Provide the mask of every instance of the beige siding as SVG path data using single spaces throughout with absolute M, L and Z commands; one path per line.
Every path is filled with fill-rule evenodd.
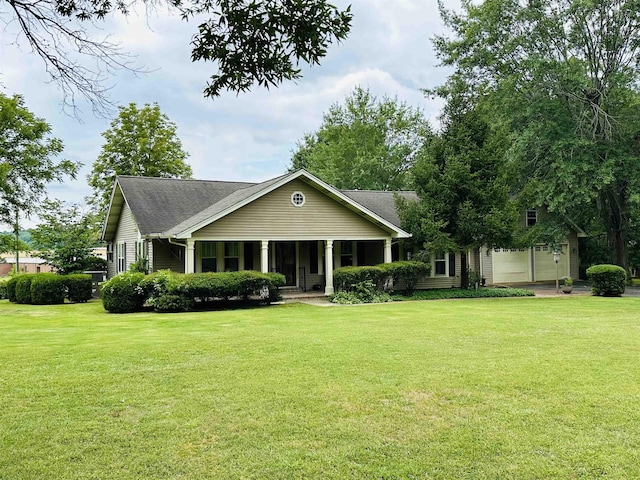
M 184 273 L 184 248 L 176 245 L 169 244 L 167 240 L 153 240 L 152 244 L 153 254 L 153 261 L 154 259 L 152 270 L 155 271 L 168 269 L 180 273 Z
M 284 240 L 348 239 L 352 240 L 379 239 L 390 236 L 389 232 L 359 215 L 300 180 L 295 180 L 194 233 L 193 238 L 202 238 L 236 240 L 258 240 L 263 239 Z M 297 190 L 305 195 L 305 204 L 299 208 L 291 204 L 291 196 Z
M 128 270 L 130 265 L 135 262 L 136 256 L 135 245 L 139 238 L 139 234 L 136 222 L 134 218 L 131 210 L 125 201 L 121 213 L 118 223 L 117 229 L 113 240 L 114 248 L 113 262 L 108 262 L 108 276 L 110 277 L 116 274 L 117 258 L 115 245 L 123 241 L 126 245 L 126 270 Z
M 108 260 L 107 263 L 107 278 L 111 278 L 116 275 L 116 268 L 117 260 L 115 254 L 115 243 L 114 241 L 112 248 L 113 253 L 112 254 L 112 260 Z
M 475 249 L 477 250 L 472 250 L 468 255 L 468 257 L 469 269 L 474 271 L 475 272 L 479 273 L 480 271 L 480 255 L 481 253 L 479 249 Z
M 578 242 L 578 238 L 576 232 L 571 232 L 568 238 L 569 245 L 570 265 L 570 276 L 574 279 L 579 279 L 579 265 Z
M 461 287 L 461 266 L 460 255 L 456 253 L 455 260 L 456 258 L 455 271 L 455 276 L 436 276 L 434 273 L 434 268 L 432 264 L 431 276 L 425 278 L 416 284 L 416 289 L 421 290 L 441 288 Z M 396 290 L 402 290 L 405 286 L 401 283 L 393 285 Z
M 493 278 L 493 250 L 486 247 L 482 247 L 480 254 L 483 255 L 482 262 L 482 277 L 486 279 L 485 285 L 491 285 L 494 283 Z

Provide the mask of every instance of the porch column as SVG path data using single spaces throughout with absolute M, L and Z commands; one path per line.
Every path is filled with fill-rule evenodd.
M 392 261 L 392 239 L 389 237 L 384 240 L 384 263 L 391 263 Z
M 333 278 L 333 240 L 325 240 L 325 295 L 330 295 L 334 293 Z
M 268 265 L 269 265 L 269 240 L 261 240 L 260 261 L 261 259 L 261 273 L 268 273 L 269 271 Z
M 194 273 L 195 269 L 195 240 L 191 239 L 187 239 L 185 259 L 185 273 Z

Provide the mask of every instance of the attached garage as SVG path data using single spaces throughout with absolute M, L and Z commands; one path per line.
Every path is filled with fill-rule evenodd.
M 497 248 L 493 250 L 493 283 L 527 282 L 532 281 L 530 274 L 531 270 L 530 253 L 530 249 L 503 249 Z
M 553 255 L 553 251 L 546 245 L 540 245 L 532 248 L 522 249 L 493 249 L 492 254 L 492 270 L 493 274 L 492 283 L 512 283 L 538 281 L 548 281 L 556 279 L 556 266 Z M 558 263 L 558 278 L 570 275 L 569 264 L 569 244 L 564 244 Z
M 556 280 L 556 265 L 553 256 L 553 252 L 548 246 L 544 245 L 545 246 L 536 246 L 533 248 L 534 266 L 534 279 L 537 281 L 541 281 Z M 568 243 L 564 245 L 562 245 L 562 249 L 558 264 L 558 277 L 561 278 L 569 275 Z

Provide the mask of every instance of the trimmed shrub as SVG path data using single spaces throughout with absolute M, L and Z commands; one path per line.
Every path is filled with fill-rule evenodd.
M 8 279 L 6 283 L 6 288 L 7 298 L 8 298 L 10 302 L 15 303 L 17 302 L 16 295 L 16 287 L 18 276 L 13 276 Z
M 194 273 L 185 275 L 164 270 L 145 276 L 140 273 L 129 272 L 114 277 L 103 285 L 101 291 L 104 307 L 111 312 L 122 313 L 140 310 L 145 301 L 157 311 L 168 312 L 185 311 L 193 307 L 197 300 L 203 303 L 219 300 L 229 300 L 230 298 L 245 299 L 252 295 L 258 295 L 268 303 L 280 299 L 279 288 L 285 284 L 285 277 L 280 274 L 266 274 L 254 271 Z
M 92 283 L 92 279 L 91 275 L 85 274 L 73 274 L 62 277 L 64 279 L 67 289 L 67 297 L 70 302 L 78 303 L 85 302 L 91 299 L 93 286 Z
M 357 285 L 365 282 L 369 282 L 376 284 L 382 279 L 384 272 L 380 266 L 360 266 L 358 267 L 349 266 L 336 269 L 333 274 L 334 286 L 337 291 L 353 291 Z
M 171 313 L 184 312 L 190 310 L 193 306 L 193 301 L 182 295 L 168 294 L 163 294 L 153 300 L 153 304 L 154 310 L 161 313 Z
M 181 287 L 185 296 L 195 299 L 199 299 L 203 302 L 205 302 L 224 297 L 224 288 L 223 281 L 219 274 L 214 272 L 207 272 L 205 273 L 200 273 L 188 274 L 181 277 Z
M 16 277 L 17 279 L 15 286 L 15 293 L 16 303 L 21 304 L 31 304 L 31 283 L 36 274 L 23 274 Z
M 46 305 L 63 304 L 67 293 L 66 283 L 64 277 L 51 273 L 42 273 L 33 276 L 30 285 L 30 303 L 37 305 Z
M 114 313 L 128 313 L 142 310 L 146 297 L 144 290 L 140 284 L 144 278 L 144 274 L 135 272 L 125 272 L 114 277 L 103 284 L 101 288 L 101 295 L 104 308 L 108 311 Z
M 10 277 L 4 277 L 0 278 L 0 300 L 9 298 L 8 297 L 7 288 L 7 284 L 10 279 Z
M 268 295 L 267 303 L 278 301 L 282 299 L 279 289 L 286 284 L 286 278 L 283 274 L 277 273 L 267 273 L 268 282 L 266 286 L 268 289 Z
M 140 283 L 141 288 L 143 288 L 146 298 L 152 298 L 157 297 L 169 293 L 174 294 L 181 289 L 185 276 L 171 271 L 172 270 L 160 270 L 149 275 L 146 275 Z
M 217 299 L 246 298 L 253 294 L 259 294 L 264 300 L 273 301 L 279 299 L 279 288 L 285 284 L 285 277 L 280 274 L 268 273 L 266 274 L 254 271 L 242 271 L 238 272 L 212 272 L 183 275 L 182 280 L 182 294 L 191 299 L 199 299 L 204 302 Z
M 398 262 L 379 264 L 377 267 L 383 271 L 383 277 L 392 277 L 394 285 L 401 281 L 403 283 L 406 291 L 409 294 L 414 291 L 416 286 L 419 281 L 431 273 L 431 265 L 423 262 L 415 261 L 398 261 Z
M 535 296 L 535 292 L 526 289 L 504 288 L 482 288 L 477 290 L 473 289 L 450 288 L 444 289 L 432 289 L 416 291 L 409 295 L 393 295 L 393 301 L 414 300 L 437 300 L 450 299 L 473 298 L 513 297 Z
M 624 293 L 627 279 L 626 271 L 622 267 L 615 265 L 604 264 L 602 265 L 595 265 L 588 268 L 586 272 L 588 278 L 592 284 L 592 293 L 595 295 L 610 296 L 619 296 Z

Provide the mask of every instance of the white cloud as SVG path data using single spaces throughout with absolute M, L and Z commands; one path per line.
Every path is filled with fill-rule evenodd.
M 245 94 L 226 93 L 215 99 L 203 99 L 202 90 L 215 67 L 209 63 L 191 63 L 189 42 L 199 22 L 186 22 L 163 11 L 152 12 L 148 17 L 144 11 L 136 11 L 127 18 L 115 17 L 97 33 L 113 32 L 112 38 L 137 57 L 136 63 L 154 71 L 147 75 L 137 76 L 125 71 L 112 78 L 112 99 L 118 104 L 158 102 L 161 108 L 178 127 L 178 133 L 191 155 L 189 159 L 196 177 L 258 181 L 284 173 L 297 141 L 306 133 L 316 131 L 322 120 L 322 115 L 334 102 L 342 102 L 357 84 L 370 89 L 373 95 L 395 97 L 423 110 L 432 122 L 436 121 L 441 102 L 425 99 L 419 88 L 433 87 L 445 81 L 447 70 L 436 67 L 437 63 L 430 40 L 433 35 L 444 31 L 435 0 L 336 0 L 337 6 L 344 7 L 351 2 L 354 16 L 352 32 L 342 44 L 331 46 L 321 65 L 303 69 L 304 79 L 267 91 L 260 88 Z M 10 44 L 14 38 L 6 30 L 0 33 L 0 87 L 5 94 L 23 93 L 28 108 L 51 123 L 55 135 L 63 139 L 66 147 L 65 157 L 85 164 L 76 181 L 51 186 L 50 195 L 78 202 L 90 193 L 85 178 L 103 143 L 101 134 L 109 125 L 108 121 L 92 117 L 88 106 L 81 102 L 84 124 L 63 114 L 60 109 L 60 93 L 55 84 L 48 83 L 41 60 L 27 50 L 20 51 Z

